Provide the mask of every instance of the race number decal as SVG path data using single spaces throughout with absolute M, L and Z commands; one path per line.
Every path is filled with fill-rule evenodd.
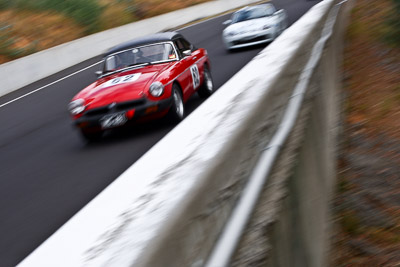
M 198 68 L 196 64 L 195 64 L 191 66 L 190 69 L 193 81 L 193 88 L 196 89 L 200 84 L 200 77 Z
M 103 88 L 115 85 L 129 82 L 133 82 L 137 80 L 140 77 L 141 73 L 136 73 L 134 74 L 128 75 L 115 78 L 111 80 L 110 80 L 103 84 Z

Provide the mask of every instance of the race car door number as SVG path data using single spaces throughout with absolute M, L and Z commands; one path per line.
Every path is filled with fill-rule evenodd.
M 190 69 L 192 75 L 193 85 L 193 89 L 196 89 L 200 84 L 200 76 L 198 68 L 196 64 L 195 64 L 191 66 Z
M 100 121 L 102 129 L 106 129 L 114 127 L 120 126 L 126 123 L 127 119 L 125 115 L 125 113 L 117 113 L 119 114 L 115 114 L 104 116 Z

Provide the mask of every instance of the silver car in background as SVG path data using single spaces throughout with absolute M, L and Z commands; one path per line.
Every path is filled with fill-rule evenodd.
M 287 12 L 283 9 L 277 10 L 273 4 L 268 3 L 251 6 L 247 6 L 233 13 L 231 19 L 224 22 L 223 24 L 228 25 L 224 30 L 222 35 L 225 46 L 229 50 L 273 41 L 278 36 L 287 28 Z

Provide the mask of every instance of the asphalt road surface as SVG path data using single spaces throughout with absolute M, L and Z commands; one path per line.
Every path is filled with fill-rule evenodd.
M 167 124 L 159 122 L 138 127 L 109 132 L 101 142 L 93 144 L 86 143 L 72 126 L 67 109 L 68 102 L 76 93 L 96 79 L 94 72 L 100 68 L 96 65 L 0 108 L 0 262 L 0 266 L 14 266 L 24 258 L 138 159 L 173 128 Z M 259 46 L 230 53 L 226 52 L 222 42 L 221 35 L 223 28 L 222 22 L 228 19 L 228 16 L 223 16 L 180 30 L 186 38 L 197 46 L 208 50 L 212 66 L 212 74 L 216 88 L 222 85 L 256 55 L 263 47 Z M 100 58 L 94 58 L 65 70 L 0 98 L 0 105 L 59 79 L 99 61 Z M 288 11 L 290 25 L 319 1 L 295 0 L 280 0 L 275 3 L 278 8 L 284 8 Z M 193 97 L 186 105 L 188 114 L 202 103 L 201 98 Z

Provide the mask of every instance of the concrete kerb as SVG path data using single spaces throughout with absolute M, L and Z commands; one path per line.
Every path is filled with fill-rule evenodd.
M 261 0 L 216 0 L 179 10 L 108 30 L 75 40 L 7 63 L 0 65 L 0 79 L 2 83 L 0 90 L 0 97 L 32 83 L 56 73 L 86 60 L 97 56 L 113 46 L 140 36 L 176 28 L 182 25 L 204 18 L 217 15 L 242 6 L 258 3 Z

